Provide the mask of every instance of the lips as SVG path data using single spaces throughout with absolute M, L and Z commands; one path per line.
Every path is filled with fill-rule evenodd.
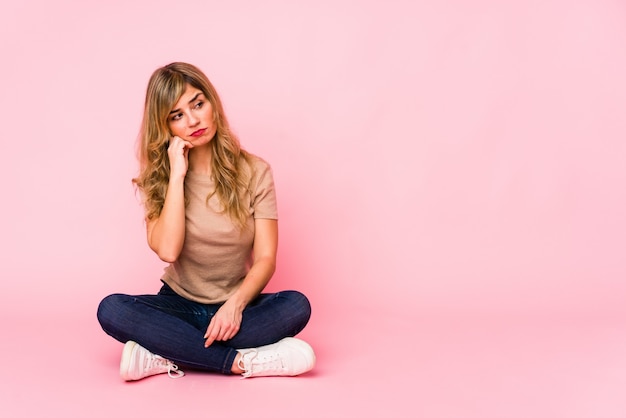
M 204 134 L 206 130 L 206 128 L 202 129 L 200 129 L 196 131 L 195 131 L 190 135 L 193 137 L 198 137 Z

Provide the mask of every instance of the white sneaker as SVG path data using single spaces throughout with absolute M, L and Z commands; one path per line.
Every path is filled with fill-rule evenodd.
M 120 374 L 123 379 L 127 381 L 135 380 L 139 380 L 146 377 L 167 372 L 171 378 L 176 378 L 184 376 L 184 373 L 172 362 L 158 355 L 152 353 L 134 341 L 128 341 L 125 345 L 123 351 L 120 366 Z
M 288 337 L 281 340 L 276 343 L 256 348 L 242 349 L 236 350 L 242 354 L 237 366 L 244 371 L 242 378 L 252 377 L 269 376 L 295 376 L 306 372 L 310 370 L 314 367 L 316 358 L 312 348 L 309 344 L 301 340 L 292 337 Z

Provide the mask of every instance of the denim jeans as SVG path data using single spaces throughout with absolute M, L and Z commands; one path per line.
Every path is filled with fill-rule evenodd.
M 143 295 L 135 296 L 119 294 L 110 295 L 103 299 L 98 308 L 97 317 L 104 331 L 122 343 L 133 340 L 150 351 L 172 361 L 180 367 L 229 374 L 237 353 L 236 349 L 255 347 L 273 343 L 283 338 L 296 335 L 304 328 L 310 318 L 311 308 L 307 297 L 296 291 L 283 291 L 276 293 L 264 293 L 260 295 L 244 309 L 240 329 L 232 339 L 227 341 L 215 341 L 209 348 L 204 347 L 204 335 L 211 319 L 222 304 L 203 304 L 191 301 L 177 294 L 165 283 L 157 295 Z

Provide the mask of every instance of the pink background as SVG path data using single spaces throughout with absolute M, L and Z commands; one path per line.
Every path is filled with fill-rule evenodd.
M 625 291 L 626 207 L 626 5 L 619 0 L 539 1 L 315 1 L 60 1 L 3 2 L 0 11 L 2 162 L 0 321 L 3 333 L 0 351 L 9 369 L 0 396 L 20 416 L 38 416 L 51 409 L 78 416 L 109 416 L 117 411 L 192 412 L 226 411 L 231 401 L 243 415 L 265 416 L 267 402 L 304 416 L 347 416 L 368 415 L 449 417 L 524 416 L 623 416 L 626 367 Z M 108 292 L 154 293 L 163 265 L 147 248 L 140 207 L 130 182 L 137 169 L 134 151 L 147 79 L 155 68 L 176 60 L 191 62 L 203 69 L 219 90 L 231 122 L 244 147 L 272 162 L 279 195 L 281 237 L 278 273 L 268 289 L 297 288 L 313 301 L 314 317 L 302 335 L 318 350 L 318 369 L 306 378 L 245 380 L 192 373 L 175 383 L 161 376 L 128 386 L 115 375 L 121 346 L 98 330 L 94 309 Z M 266 401 L 278 389 L 285 397 Z M 168 407 L 156 404 L 166 396 Z

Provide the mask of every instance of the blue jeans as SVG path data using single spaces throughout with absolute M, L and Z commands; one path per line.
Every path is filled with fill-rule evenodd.
M 203 304 L 191 301 L 177 294 L 165 283 L 157 295 L 147 295 L 133 296 L 121 294 L 110 295 L 103 299 L 98 308 L 97 317 L 104 331 L 117 340 L 123 343 L 132 340 L 151 351 L 172 361 L 180 367 L 229 374 L 238 349 L 256 347 L 276 342 L 283 338 L 293 336 L 299 333 L 309 321 L 311 310 L 310 304 L 306 296 L 296 291 L 286 291 L 270 294 L 261 294 L 244 309 L 240 330 L 230 341 L 215 341 L 209 348 L 204 347 L 204 335 L 211 319 L 222 304 Z

